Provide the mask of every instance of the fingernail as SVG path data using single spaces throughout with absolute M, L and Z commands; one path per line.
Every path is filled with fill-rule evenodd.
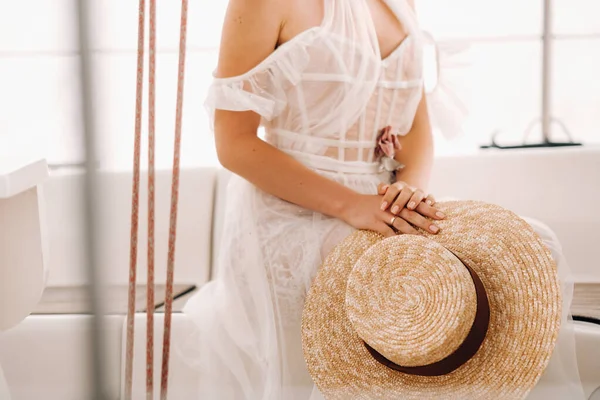
M 381 205 L 381 210 L 385 210 L 386 209 L 388 204 L 387 202 L 383 202 Z
M 437 211 L 435 215 L 439 218 L 445 218 L 446 216 L 445 214 L 440 211 Z
M 413 201 L 411 201 L 410 203 L 409 201 L 408 208 L 410 209 L 414 209 L 416 205 L 417 204 Z
M 387 185 L 383 185 L 381 189 L 383 191 L 387 191 L 387 190 L 389 187 L 389 185 L 385 184 Z
M 426 202 L 428 205 L 432 205 L 434 203 L 430 200 L 426 200 Z
M 440 230 L 439 229 L 436 225 L 431 225 L 430 228 L 431 232 L 436 233 Z
M 399 211 L 399 206 L 395 205 L 392 209 L 391 211 L 394 215 L 395 214 Z

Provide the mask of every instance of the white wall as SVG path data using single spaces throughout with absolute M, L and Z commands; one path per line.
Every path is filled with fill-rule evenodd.
M 52 174 L 44 187 L 48 221 L 50 255 L 48 284 L 53 286 L 70 285 L 80 285 L 86 283 L 83 247 L 83 175 L 79 172 L 65 171 Z M 175 273 L 176 282 L 200 285 L 208 279 L 211 256 L 212 213 L 216 171 L 212 167 L 181 170 Z M 101 222 L 99 229 L 99 252 L 101 273 L 108 284 L 126 284 L 128 280 L 131 216 L 131 173 L 103 171 L 99 177 L 99 187 Z M 155 247 L 156 283 L 165 282 L 168 240 L 171 176 L 170 171 L 157 171 L 156 182 L 156 229 Z M 137 281 L 141 284 L 146 283 L 147 237 L 147 177 L 142 173 L 141 182 Z

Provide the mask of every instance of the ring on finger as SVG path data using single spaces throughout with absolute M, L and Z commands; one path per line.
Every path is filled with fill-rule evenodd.
M 395 221 L 397 218 L 397 216 L 393 216 L 390 221 L 390 226 L 393 226 Z

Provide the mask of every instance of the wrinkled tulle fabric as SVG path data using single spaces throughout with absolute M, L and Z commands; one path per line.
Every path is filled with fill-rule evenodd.
M 561 284 L 562 304 L 562 323 L 555 350 L 545 371 L 537 385 L 530 393 L 527 400 L 566 399 L 574 399 L 581 400 L 585 398 L 579 375 L 576 354 L 574 325 L 570 313 L 574 287 L 573 276 L 562 250 L 561 244 L 553 231 L 543 223 L 534 219 L 523 217 L 536 231 L 546 246 L 550 249 L 557 266 L 559 279 Z
M 261 116 L 261 123 L 265 130 L 265 140 L 313 168 L 339 172 L 374 172 L 378 166 L 373 144 L 383 126 L 394 126 L 394 134 L 405 135 L 410 129 L 422 94 L 423 82 L 422 51 L 423 36 L 417 28 L 411 9 L 405 1 L 390 1 L 389 6 L 399 17 L 408 35 L 390 54 L 382 55 L 378 46 L 377 36 L 365 1 L 324 0 L 325 14 L 321 25 L 307 30 L 281 46 L 261 63 L 246 73 L 238 76 L 215 79 L 205 103 L 212 120 L 216 109 L 236 111 L 252 110 Z
M 313 387 L 303 360 L 300 336 L 301 315 L 305 296 L 321 262 L 331 249 L 352 231 L 351 227 L 338 220 L 312 212 L 264 193 L 240 177 L 232 176 L 227 189 L 226 219 L 219 246 L 216 276 L 214 280 L 203 287 L 199 293 L 186 304 L 184 311 L 196 324 L 197 331 L 184 346 L 183 355 L 203 371 L 200 393 L 210 399 L 309 399 Z M 388 173 L 362 178 L 344 177 L 343 182 L 358 192 L 375 193 L 379 182 L 390 179 Z
M 324 0 L 325 14 L 322 24 L 306 31 L 280 47 L 253 69 L 240 76 L 215 79 L 206 102 L 210 116 L 217 110 L 253 111 L 260 115 L 266 141 L 295 158 L 309 168 L 360 193 L 375 195 L 379 182 L 390 182 L 391 174 L 383 169 L 375 154 L 378 132 L 389 124 L 400 136 L 409 133 L 422 92 L 422 38 L 411 9 L 405 0 L 386 0 L 409 35 L 389 56 L 380 54 L 374 27 L 365 0 Z M 225 218 L 217 253 L 215 278 L 189 300 L 184 309 L 193 326 L 193 332 L 186 342 L 176 344 L 176 350 L 192 365 L 200 370 L 199 399 L 267 400 L 276 399 L 305 400 L 322 398 L 308 374 L 303 358 L 300 325 L 305 295 L 325 256 L 353 230 L 341 221 L 302 208 L 261 191 L 239 176 L 232 176 L 227 189 Z M 547 375 L 554 386 L 566 389 L 567 398 L 577 399 L 579 388 L 572 338 L 565 312 L 560 342 Z M 542 231 L 558 260 L 564 285 L 565 311 L 573 294 L 558 243 L 545 227 Z

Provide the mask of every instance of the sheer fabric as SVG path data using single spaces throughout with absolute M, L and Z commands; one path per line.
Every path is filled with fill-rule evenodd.
M 391 54 L 382 59 L 374 27 L 366 0 L 324 0 L 325 14 L 321 24 L 302 33 L 280 47 L 253 69 L 239 76 L 215 79 L 206 102 L 210 115 L 217 109 L 240 111 L 252 110 L 260 115 L 266 141 L 295 158 L 309 168 L 360 193 L 375 194 L 379 183 L 392 180 L 374 154 L 378 130 L 389 124 L 401 135 L 409 133 L 422 92 L 422 37 L 411 8 L 405 0 L 385 0 L 409 35 Z M 178 344 L 181 355 L 203 372 L 198 391 L 201 399 L 303 399 L 318 399 L 321 395 L 313 385 L 303 360 L 300 337 L 300 325 L 303 302 L 317 269 L 328 252 L 354 229 L 341 221 L 302 208 L 261 191 L 240 177 L 234 175 L 229 182 L 225 220 L 217 257 L 216 277 L 189 300 L 184 309 L 193 325 L 194 333 L 186 343 Z M 556 383 L 561 385 L 573 377 L 573 395 L 578 389 L 576 371 L 570 361 L 574 361 L 574 353 L 567 343 L 556 352 Z M 571 297 L 570 289 L 565 289 L 566 310 Z M 564 329 L 566 338 L 573 337 Z
M 206 104 L 212 116 L 215 109 L 251 110 L 261 115 L 267 141 L 313 168 L 339 172 L 351 172 L 370 173 L 378 169 L 373 150 L 373 144 L 381 126 L 392 125 L 398 134 L 406 134 L 410 129 L 422 92 L 422 36 L 416 25 L 409 6 L 403 1 L 389 2 L 389 6 L 398 16 L 408 35 L 399 46 L 382 60 L 374 27 L 366 1 L 326 1 L 324 17 L 321 25 L 307 30 L 281 46 L 260 64 L 240 77 L 216 78 L 210 89 Z

